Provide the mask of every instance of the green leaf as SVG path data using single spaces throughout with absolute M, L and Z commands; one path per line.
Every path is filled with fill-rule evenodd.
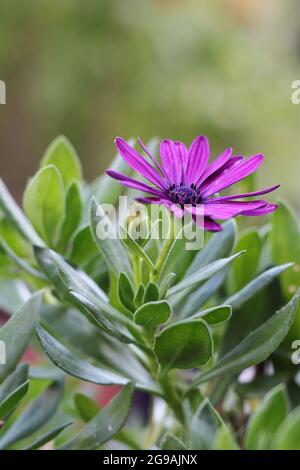
M 246 448 L 250 450 L 264 450 L 269 449 L 276 431 L 287 416 L 288 412 L 288 402 L 286 390 L 284 385 L 279 385 L 268 393 L 260 404 L 255 410 L 251 416 L 247 427 L 246 438 Z
M 194 381 L 192 387 L 195 387 L 202 383 L 220 376 L 237 373 L 246 368 L 261 362 L 268 358 L 273 351 L 276 350 L 287 334 L 294 318 L 300 297 L 300 289 L 290 302 L 272 316 L 268 321 L 248 335 L 245 339 L 232 350 L 219 360 L 215 366 L 207 372 L 203 374 Z
M 232 262 L 235 258 L 239 257 L 242 253 L 238 253 L 232 256 L 218 260 L 206 266 L 193 274 L 189 276 L 184 278 L 181 282 L 170 288 L 168 292 L 168 297 L 175 294 L 180 293 L 186 289 L 190 290 L 195 288 L 202 282 L 208 279 L 217 273 Z
M 32 244 L 44 246 L 44 243 L 34 229 L 31 224 L 17 204 L 9 192 L 2 180 L 0 178 L 0 207 L 8 220 L 12 223 L 15 228 Z
M 221 417 L 220 416 L 211 404 L 209 400 L 205 399 L 199 406 L 199 407 L 189 423 L 188 422 L 189 440 L 189 448 L 197 450 L 208 450 L 212 448 L 217 430 L 220 428 L 227 429 Z
M 2 238 L 0 235 L 0 244 L 8 256 L 9 257 L 16 263 L 16 265 L 27 273 L 39 279 L 46 279 L 44 275 L 38 270 L 33 267 L 26 261 L 14 253 L 7 243 Z
M 41 168 L 29 182 L 25 190 L 23 201 L 24 210 L 34 227 L 42 238 L 52 247 L 57 243 L 63 221 L 65 214 L 65 197 L 62 179 L 57 169 L 52 165 Z
M 187 448 L 183 442 L 177 437 L 169 433 L 166 433 L 163 438 L 161 444 L 161 448 L 166 451 L 171 450 L 187 450 Z
M 136 307 L 137 308 L 138 308 L 142 305 L 145 291 L 144 285 L 142 284 L 141 284 L 138 289 L 134 299 L 134 303 Z
M 113 437 L 124 425 L 129 413 L 131 407 L 134 388 L 132 384 L 128 383 L 118 395 L 114 397 L 106 407 L 99 411 L 99 412 L 75 437 L 60 448 L 62 450 L 90 450 L 98 448 Z
M 137 309 L 135 313 L 134 318 L 135 323 L 142 326 L 146 328 L 152 328 L 160 325 L 167 322 L 171 315 L 172 311 L 170 305 L 165 301 L 156 301 L 152 302 L 148 302 Z
M 291 263 L 287 263 L 287 264 L 276 266 L 266 271 L 259 275 L 242 289 L 230 297 L 226 299 L 225 303 L 232 306 L 233 309 L 239 309 L 242 305 L 248 301 L 264 289 L 277 277 L 287 269 L 293 265 Z
M 172 325 L 164 329 L 155 339 L 154 350 L 159 362 L 164 370 L 176 368 L 181 369 L 187 369 L 197 367 L 206 363 L 211 357 L 213 353 L 213 343 L 210 331 L 205 322 L 201 320 L 186 320 Z
M 82 202 L 80 188 L 79 184 L 74 180 L 70 185 L 67 191 L 66 196 L 66 207 L 65 216 L 61 230 L 61 234 L 59 242 L 59 245 L 63 250 L 69 242 L 71 237 L 79 225 L 81 220 L 82 208 Z
M 31 295 L 30 291 L 26 285 L 26 284 L 18 280 L 0 279 L 0 309 L 10 314 L 15 313 Z
M 126 274 L 127 273 L 121 273 L 119 274 L 118 285 L 118 295 L 120 303 L 127 309 L 132 312 L 136 311 L 135 310 L 134 299 L 135 294 L 131 282 Z
M 8 430 L 0 439 L 0 450 L 10 446 L 14 443 L 32 434 L 51 419 L 58 407 L 63 393 L 63 384 L 62 380 L 57 382 L 53 382 L 42 394 L 32 401 L 22 414 L 16 419 Z
M 256 230 L 250 230 L 252 231 L 247 231 L 241 235 L 239 239 L 235 248 L 235 252 L 246 251 L 246 254 L 234 263 L 232 267 L 232 274 L 231 285 L 235 291 L 241 289 L 252 279 L 256 272 L 259 264 L 261 247 L 261 240 Z
M 50 144 L 46 151 L 41 163 L 41 166 L 44 167 L 49 165 L 53 165 L 58 171 L 62 177 L 66 189 L 73 180 L 81 181 L 82 177 L 82 173 L 80 161 L 74 148 L 70 142 L 67 138 L 63 136 L 59 136 Z
M 293 268 L 281 274 L 280 279 L 284 294 L 287 299 L 290 299 L 300 284 L 300 229 L 296 214 L 292 210 L 286 202 L 281 201 L 279 207 L 272 215 L 272 229 L 270 233 L 273 260 L 277 264 L 291 262 L 295 263 Z
M 216 431 L 214 442 L 213 445 L 213 450 L 239 450 L 239 447 L 233 435 L 228 428 L 222 427 Z
M 101 256 L 97 247 L 92 237 L 91 231 L 89 226 L 84 226 L 77 231 L 73 238 L 71 252 L 69 258 L 71 262 L 77 265 L 81 266 L 85 266 L 87 263 L 96 258 L 101 259 Z
M 78 393 L 74 395 L 74 402 L 77 410 L 80 416 L 83 421 L 88 422 L 92 419 L 97 415 L 99 411 L 99 407 L 98 405 L 94 400 L 84 394 Z
M 198 252 L 192 263 L 189 268 L 186 274 L 188 276 L 195 273 L 200 269 L 221 258 L 228 257 L 231 253 L 233 249 L 235 242 L 237 228 L 235 220 L 231 220 L 224 223 L 222 231 L 213 234 L 202 250 Z
M 152 262 L 146 253 L 143 249 L 130 235 L 126 229 L 122 226 L 120 226 L 120 231 L 121 239 L 123 243 L 129 250 L 134 255 L 135 255 L 144 260 L 147 265 L 150 269 L 150 270 L 154 270 L 154 266 Z
M 37 292 L 31 296 L 27 302 L 10 318 L 0 330 L 0 341 L 3 341 L 6 346 L 6 365 L 0 365 L 0 384 L 13 370 L 27 347 L 33 332 L 34 326 L 38 319 L 42 296 L 42 292 Z
M 43 349 L 52 362 L 63 371 L 82 380 L 102 385 L 124 384 L 128 383 L 128 379 L 119 376 L 109 371 L 96 367 L 81 359 L 74 354 L 43 329 L 41 326 L 37 325 L 36 330 L 37 336 Z
M 174 279 L 176 278 L 176 274 L 174 273 L 169 273 L 167 276 L 162 279 L 160 287 L 160 298 L 164 298 L 166 296 L 167 292 L 172 284 Z
M 43 446 L 47 443 L 53 440 L 66 428 L 72 424 L 74 423 L 72 422 L 68 422 L 58 426 L 44 434 L 44 435 L 34 442 L 26 447 L 27 448 L 23 450 L 36 450 Z
M 274 445 L 271 447 L 276 450 L 300 450 L 300 406 L 291 412 L 289 415 L 279 428 L 276 436 L 274 440 Z
M 203 318 L 208 324 L 212 325 L 219 324 L 225 322 L 229 320 L 232 314 L 232 309 L 230 305 L 221 305 L 223 306 L 218 306 L 208 309 L 196 314 L 189 318 Z
M 125 272 L 131 277 L 132 271 L 125 249 L 120 241 L 117 237 L 116 229 L 105 213 L 101 205 L 98 205 L 94 198 L 93 200 L 92 198 L 90 212 L 90 222 L 93 239 L 97 245 L 99 250 L 111 271 L 117 275 L 121 272 Z M 108 238 L 106 234 L 110 234 Z
M 27 379 L 27 381 L 20 385 L 7 396 L 4 400 L 0 402 L 0 419 L 6 416 L 19 402 L 27 393 L 29 386 L 29 382 Z
M 158 300 L 160 295 L 158 285 L 153 282 L 149 282 L 146 287 L 143 300 L 143 303 L 145 303 Z
M 0 386 L 0 402 L 4 401 L 11 393 L 21 385 L 22 385 L 27 381 L 28 375 L 28 365 L 26 364 L 22 364 L 18 366 L 17 367 L 14 372 L 11 373 Z

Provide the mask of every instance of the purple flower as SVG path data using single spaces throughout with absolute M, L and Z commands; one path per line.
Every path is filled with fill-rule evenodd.
M 204 229 L 212 231 L 222 230 L 222 226 L 213 219 L 226 220 L 238 215 L 251 216 L 258 216 L 273 212 L 278 206 L 261 199 L 257 200 L 241 201 L 241 199 L 262 195 L 278 189 L 279 185 L 253 192 L 227 196 L 218 196 L 219 192 L 243 179 L 255 171 L 260 165 L 264 158 L 262 154 L 258 154 L 246 159 L 241 156 L 232 156 L 232 148 L 227 149 L 217 158 L 213 162 L 208 163 L 210 153 L 208 139 L 203 136 L 197 136 L 188 150 L 183 143 L 165 139 L 160 144 L 160 163 L 154 158 L 139 138 L 139 144 L 151 161 L 152 165 L 134 149 L 122 138 L 117 137 L 115 143 L 120 154 L 127 163 L 151 184 L 141 182 L 112 170 L 107 170 L 107 174 L 124 185 L 144 192 L 151 196 L 139 198 L 140 202 L 155 204 L 163 204 L 181 218 L 186 210 L 191 213 L 196 220 L 197 210 L 203 214 L 204 208 Z

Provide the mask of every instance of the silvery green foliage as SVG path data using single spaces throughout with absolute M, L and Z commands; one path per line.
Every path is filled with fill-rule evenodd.
M 299 298 L 300 234 L 296 217 L 284 202 L 272 216 L 271 223 L 259 229 L 238 230 L 235 221 L 225 222 L 222 232 L 207 236 L 204 248 L 198 252 L 185 252 L 185 240 L 175 236 L 172 241 L 127 239 L 101 240 L 96 234 L 98 221 L 106 217 L 101 204 L 116 202 L 123 189 L 103 175 L 89 186 L 83 182 L 79 159 L 70 143 L 65 138 L 58 138 L 48 148 L 38 171 L 28 183 L 24 194 L 23 211 L 18 206 L 2 181 L 0 185 L 0 307 L 11 316 L 0 330 L 0 340 L 7 345 L 7 362 L 0 366 L 0 448 L 37 449 L 45 445 L 65 449 L 96 449 L 113 438 L 127 448 L 198 449 L 299 449 L 300 419 L 299 366 L 291 359 L 293 342 L 300 338 Z M 163 398 L 169 419 L 153 424 L 149 418 L 149 430 L 144 434 L 126 424 L 134 389 L 143 391 L 156 402 Z M 122 389 L 106 407 L 100 409 L 97 403 L 68 384 L 68 399 L 63 394 L 66 374 L 102 386 L 119 385 Z M 23 353 L 33 343 L 49 361 L 43 369 L 19 363 Z M 111 167 L 122 172 L 129 170 L 117 157 Z M 253 398 L 260 404 L 250 411 Z

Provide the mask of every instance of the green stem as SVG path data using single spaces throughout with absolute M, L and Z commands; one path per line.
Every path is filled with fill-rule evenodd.
M 185 427 L 185 418 L 183 409 L 182 405 L 182 401 L 175 386 L 174 385 L 169 373 L 161 372 L 159 376 L 160 385 L 164 393 L 164 397 L 166 402 L 173 412 L 178 421 Z
M 151 279 L 153 282 L 157 282 L 159 280 L 161 272 L 162 269 L 165 261 L 174 241 L 175 235 L 175 227 L 174 216 L 170 214 L 170 224 L 168 236 L 165 240 L 160 254 L 156 263 L 154 271 L 151 275 Z
M 133 266 L 134 276 L 135 286 L 137 290 L 142 282 L 141 273 L 141 261 L 138 255 L 133 255 Z

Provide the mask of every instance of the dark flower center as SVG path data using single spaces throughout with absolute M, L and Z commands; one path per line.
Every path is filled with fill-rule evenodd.
M 201 197 L 198 192 L 194 184 L 190 186 L 185 186 L 182 184 L 179 186 L 172 185 L 169 189 L 168 193 L 171 200 L 176 204 L 178 204 L 182 206 L 186 204 L 199 204 L 201 201 Z

